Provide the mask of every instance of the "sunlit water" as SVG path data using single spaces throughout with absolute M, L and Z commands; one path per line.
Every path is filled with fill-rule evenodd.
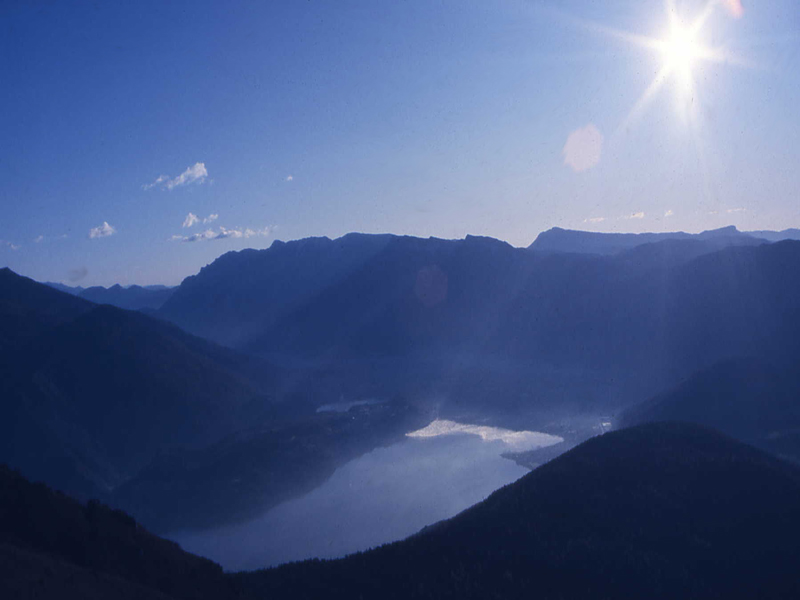
M 500 455 L 505 452 L 526 450 L 558 443 L 562 438 L 535 432 L 516 432 L 495 428 L 465 425 L 449 421 L 436 421 L 426 428 L 410 434 L 405 441 L 386 448 L 377 449 L 343 466 L 324 484 L 305 496 L 280 505 L 248 523 L 201 532 L 182 532 L 169 535 L 188 551 L 211 558 L 228 570 L 250 570 L 313 557 L 334 558 L 406 537 L 435 522 L 451 517 L 488 496 L 491 492 L 521 477 L 528 471 Z

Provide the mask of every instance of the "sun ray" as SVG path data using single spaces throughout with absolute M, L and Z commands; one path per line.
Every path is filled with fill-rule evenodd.
M 695 91 L 693 69 L 701 62 L 722 64 L 745 68 L 760 68 L 756 63 L 738 57 L 722 48 L 712 48 L 702 43 L 701 33 L 720 4 L 720 0 L 708 0 L 697 17 L 692 20 L 681 19 L 676 0 L 664 0 L 669 29 L 663 38 L 651 37 L 618 29 L 593 22 L 566 17 L 572 24 L 592 32 L 601 34 L 643 48 L 659 53 L 663 59 L 662 67 L 626 116 L 613 138 L 626 130 L 633 122 L 639 118 L 654 97 L 669 79 L 675 80 L 679 110 L 687 110 L 680 104 L 693 102 Z
M 615 137 L 625 132 L 639 117 L 655 95 L 668 79 L 672 69 L 670 65 L 664 65 L 656 75 L 652 82 L 640 97 L 623 121 L 617 130 L 614 136 Z
M 713 13 L 715 8 L 719 4 L 719 0 L 709 0 L 700 14 L 695 20 L 690 27 L 691 33 L 695 35 L 699 33 Z

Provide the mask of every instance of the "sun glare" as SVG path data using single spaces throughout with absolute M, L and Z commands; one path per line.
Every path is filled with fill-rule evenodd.
M 700 47 L 691 31 L 685 28 L 678 26 L 673 26 L 670 37 L 665 41 L 664 52 L 668 65 L 672 68 L 682 72 L 690 72 L 693 64 L 700 54 Z
M 625 131 L 643 112 L 660 90 L 671 82 L 677 94 L 677 105 L 680 115 L 689 116 L 695 105 L 695 71 L 702 65 L 713 63 L 752 68 L 755 64 L 730 54 L 724 47 L 710 47 L 704 44 L 703 39 L 708 37 L 708 30 L 713 15 L 718 7 L 723 6 L 719 0 L 707 0 L 703 9 L 691 18 L 679 12 L 675 0 L 664 0 L 670 27 L 662 38 L 658 38 L 616 29 L 597 23 L 580 23 L 590 29 L 660 54 L 662 63 L 651 83 L 644 91 L 620 126 L 618 131 Z M 741 8 L 730 12 L 737 18 L 741 17 Z
M 666 72 L 672 75 L 678 86 L 678 92 L 688 96 L 692 91 L 692 70 L 696 61 L 703 56 L 703 48 L 696 38 L 696 29 L 684 27 L 679 22 L 673 22 L 669 36 L 661 42 L 660 46 L 664 57 Z

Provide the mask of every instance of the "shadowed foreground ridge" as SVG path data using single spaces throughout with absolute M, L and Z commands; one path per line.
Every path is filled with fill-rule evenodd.
M 224 575 L 221 568 L 211 561 L 185 552 L 175 543 L 150 534 L 124 512 L 111 509 L 93 500 L 84 505 L 41 484 L 31 483 L 4 465 L 0 465 L 0 598 L 167 598 L 191 600 L 237 598 L 234 583 Z
M 709 429 L 689 424 L 657 423 L 611 433 L 590 440 L 490 496 L 487 500 L 404 541 L 335 561 L 308 561 L 261 572 L 237 575 L 255 597 L 288 598 L 666 598 L 799 597 L 800 587 L 795 568 L 800 558 L 800 469 Z

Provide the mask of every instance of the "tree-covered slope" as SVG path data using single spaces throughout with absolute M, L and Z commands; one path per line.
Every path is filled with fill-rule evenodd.
M 305 562 L 238 576 L 253 596 L 265 598 L 648 598 L 793 598 L 800 593 L 796 570 L 800 554 L 800 469 L 714 431 L 694 425 L 663 423 L 616 431 L 590 440 L 491 495 L 487 500 L 406 540 L 338 560 Z

